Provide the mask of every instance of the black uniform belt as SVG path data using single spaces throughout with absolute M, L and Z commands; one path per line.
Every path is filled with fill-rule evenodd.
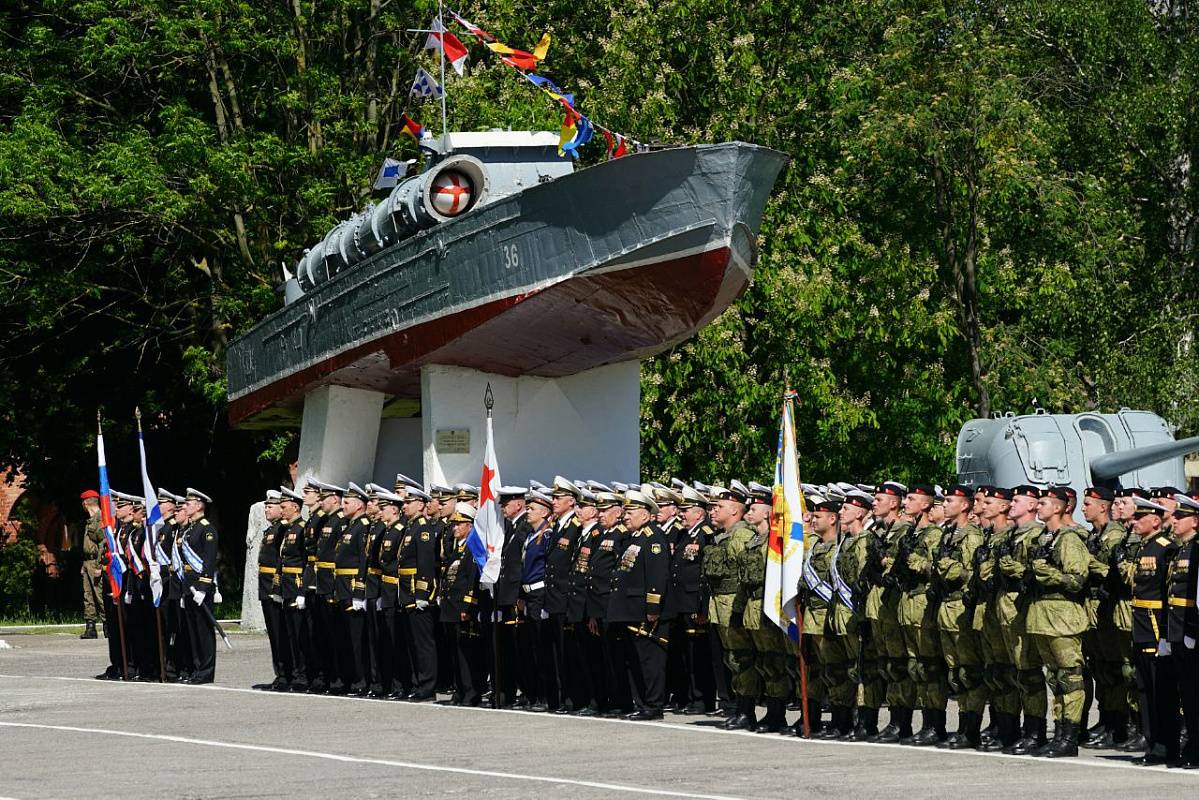
M 1132 604 L 1135 608 L 1150 609 L 1159 609 L 1163 608 L 1163 602 L 1160 600 L 1148 600 L 1135 598 L 1132 600 Z
M 1169 598 L 1169 605 L 1176 607 L 1192 608 L 1196 607 L 1196 600 L 1194 599 L 1182 597 L 1172 597 Z

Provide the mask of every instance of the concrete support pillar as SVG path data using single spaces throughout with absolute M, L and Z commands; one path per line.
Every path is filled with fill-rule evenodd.
M 607 481 L 636 481 L 639 476 L 639 362 L 631 361 L 602 367 L 562 378 L 508 377 L 465 368 L 433 365 L 421 369 L 421 399 L 424 481 L 452 484 L 459 482 L 478 484 L 485 445 L 485 410 L 482 397 L 489 382 L 494 395 L 493 426 L 502 481 L 509 484 L 525 483 L 532 477 L 548 483 L 556 474 Z M 450 433 L 460 444 L 463 430 L 469 434 L 469 452 L 445 452 L 438 448 L 438 432 Z
M 241 619 L 241 631 L 260 632 L 266 630 L 261 607 L 258 598 L 258 557 L 263 537 L 267 524 L 265 517 L 265 503 L 260 501 L 251 506 L 248 515 L 246 537 L 246 558 L 245 562 Z
M 342 485 L 351 480 L 359 482 L 372 480 L 381 422 L 381 413 L 387 395 L 372 391 L 336 386 L 324 386 L 310 392 L 305 399 L 299 453 L 298 475 L 315 475 L 327 482 Z

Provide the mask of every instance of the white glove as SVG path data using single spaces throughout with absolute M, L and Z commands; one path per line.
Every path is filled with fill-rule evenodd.
M 268 596 L 273 602 L 282 604 L 283 600 L 281 595 L 276 594 L 272 594 Z
M 1159 640 L 1156 655 L 1160 657 L 1165 656 L 1169 656 L 1173 653 L 1170 641 L 1164 640 Z
M 381 612 L 384 608 L 382 598 L 378 598 L 376 601 L 376 609 Z
M 127 604 L 131 604 L 132 600 L 132 598 L 130 594 L 126 593 L 124 596 L 124 603 Z
M 179 600 L 179 604 L 180 608 L 185 608 L 185 599 L 181 597 Z
M 196 605 L 202 605 L 206 597 L 206 593 L 198 590 L 192 587 L 191 592 L 193 599 Z
M 1196 645 L 1196 638 L 1189 636 L 1184 636 L 1184 644 L 1187 649 L 1195 649 Z
M 297 610 L 304 610 L 306 601 L 305 595 L 299 595 L 295 598 L 294 605 Z
M 355 598 L 352 599 L 351 610 L 356 611 L 364 611 L 366 606 L 365 599 L 359 599 Z
M 539 620 L 544 620 L 549 619 L 549 613 L 545 609 L 541 609 L 539 615 Z
M 214 603 L 219 604 L 222 602 L 222 596 L 219 590 L 220 589 L 216 589 L 214 593 Z
M 429 608 L 430 603 L 426 600 L 416 600 L 415 604 L 417 609 L 418 610 L 423 611 Z

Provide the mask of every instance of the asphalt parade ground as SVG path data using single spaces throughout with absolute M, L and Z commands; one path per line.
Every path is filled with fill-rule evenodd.
M 808 741 L 772 734 L 719 731 L 715 717 L 668 716 L 663 722 L 634 722 L 350 698 L 269 693 L 248 688 L 271 677 L 265 636 L 233 635 L 234 652 L 219 651 L 216 684 L 204 686 L 97 681 L 92 677 L 105 667 L 105 641 L 81 641 L 68 633 L 0 636 L 11 649 L 0 649 L 0 798 L 274 798 L 549 797 L 818 798 L 1097 798 L 1184 797 L 1199 794 L 1199 772 L 1131 766 L 1129 755 L 1104 752 L 1059 760 L 884 745 Z

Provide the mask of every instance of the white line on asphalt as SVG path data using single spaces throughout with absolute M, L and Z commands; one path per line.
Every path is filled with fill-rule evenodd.
M 851 741 L 824 740 L 755 733 L 744 731 L 726 731 L 715 726 L 645 721 L 637 722 L 599 717 L 582 717 L 531 712 L 517 709 L 497 709 L 420 703 L 418 707 L 451 712 L 500 713 L 584 723 L 604 723 L 650 727 L 676 732 L 748 737 L 759 742 L 792 745 L 796 744 L 822 746 L 903 749 L 910 752 L 911 748 L 901 745 Z M 36 676 L 0 674 L 1 678 L 81 682 L 108 688 L 123 687 L 128 689 L 191 690 L 242 693 L 282 699 L 330 701 L 365 703 L 385 708 L 398 709 L 410 708 L 412 704 L 357 697 L 279 693 L 240 687 L 209 685 L 193 686 L 167 683 L 98 681 L 93 678 L 62 676 Z M 937 756 L 958 757 L 993 758 L 1025 761 L 1039 764 L 1081 768 L 1094 767 L 1162 773 L 1177 777 L 1199 779 L 1199 770 L 1181 770 L 1158 766 L 1150 767 L 1134 765 L 1128 761 L 1110 761 L 1101 756 L 1090 756 L 1072 759 L 1049 759 L 1028 755 L 1012 755 L 995 752 L 983 752 L 971 749 L 951 750 L 937 748 Z
M 0 721 L 0 727 L 22 728 L 128 737 L 230 749 L 298 756 L 333 761 L 395 767 L 406 769 L 440 772 L 523 781 L 570 785 L 629 793 L 709 800 L 740 800 L 729 796 L 701 794 L 670 790 L 519 773 L 463 768 L 384 759 L 368 758 L 332 753 L 168 735 L 60 725 Z

